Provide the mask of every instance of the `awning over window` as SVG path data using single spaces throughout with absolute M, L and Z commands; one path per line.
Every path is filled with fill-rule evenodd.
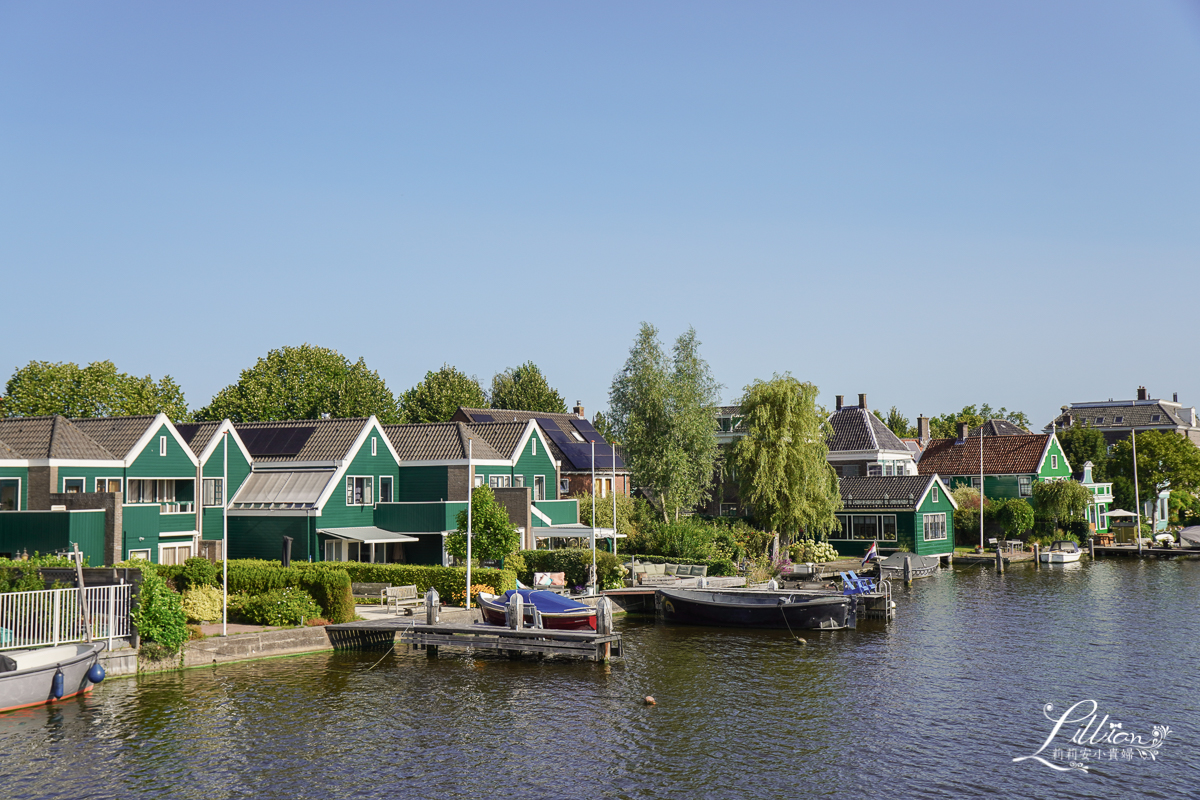
M 313 507 L 335 473 L 330 470 L 315 471 L 265 471 L 252 473 L 233 499 L 232 508 L 292 508 Z
M 397 532 L 387 531 L 376 527 L 365 526 L 357 527 L 318 529 L 319 533 L 350 541 L 355 541 L 374 544 L 396 542 L 419 542 L 418 538 Z
M 575 525 L 562 525 L 546 527 L 532 527 L 533 536 L 538 539 L 549 538 L 581 538 L 590 540 L 595 529 L 596 539 L 628 538 L 625 534 L 615 533 L 614 529 L 599 527 L 594 529 L 589 526 Z

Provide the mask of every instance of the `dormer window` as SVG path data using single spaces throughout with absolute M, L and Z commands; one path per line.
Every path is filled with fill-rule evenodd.
M 1151 420 L 1153 422 L 1160 422 L 1161 420 L 1161 415 L 1159 414 L 1154 414 L 1156 415 L 1152 415 Z
M 1115 417 L 1115 424 L 1122 424 L 1124 419 L 1123 416 L 1119 416 Z
M 1095 424 L 1099 425 L 1104 423 L 1104 417 L 1099 417 L 1095 418 Z
M 578 431 L 573 430 L 569 432 L 573 435 L 573 437 L 579 442 L 584 442 L 586 441 L 583 437 Z

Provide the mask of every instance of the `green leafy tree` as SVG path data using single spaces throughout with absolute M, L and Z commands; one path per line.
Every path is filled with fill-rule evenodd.
M 399 402 L 401 421 L 407 423 L 445 422 L 451 419 L 459 407 L 478 408 L 488 407 L 486 394 L 475 377 L 468 375 L 445 363 L 439 371 L 428 371 L 422 382 L 411 388 L 402 395 Z
M 1035 520 L 1034 512 L 1031 506 L 1026 500 L 1018 498 L 1011 498 L 1000 500 L 994 500 L 989 503 L 985 513 L 985 519 L 990 516 L 1002 527 L 1008 539 L 1015 539 L 1024 534 L 1033 527 Z
M 1137 487 L 1141 501 L 1156 500 L 1160 492 L 1166 489 L 1194 492 L 1200 487 L 1200 450 L 1187 438 L 1174 433 L 1154 431 L 1148 431 L 1137 434 Z M 1122 500 L 1129 501 L 1133 488 L 1132 440 L 1126 439 L 1116 443 L 1107 464 L 1108 475 L 1114 482 L 1114 495 L 1119 481 L 1122 485 Z M 1157 524 L 1158 505 L 1155 501 L 1152 523 Z
M 930 425 L 932 438 L 952 438 L 957 436 L 957 423 L 961 421 L 967 422 L 969 427 L 973 429 L 992 419 L 1003 419 L 1028 430 L 1030 423 L 1027 415 L 1019 411 L 1010 412 L 1005 408 L 994 409 L 986 403 L 978 408 L 974 405 L 964 406 L 961 411 L 931 418 Z
M 976 489 L 969 485 L 961 485 L 950 491 L 957 507 L 953 514 L 956 543 L 964 545 L 978 544 L 979 518 L 981 499 L 980 492 Z M 988 501 L 984 500 L 985 518 Z
M 890 409 L 886 416 L 875 410 L 875 415 L 884 422 L 887 427 L 897 436 L 901 438 L 913 438 L 917 436 L 917 432 L 915 427 L 911 426 L 908 419 L 894 404 Z
M 616 493 L 617 533 L 629 537 L 636 538 L 638 531 L 638 522 L 637 499 L 620 493 Z M 595 502 L 595 526 L 599 528 L 611 528 L 613 517 L 613 496 L 604 498 L 597 496 Z M 593 517 L 592 494 L 585 492 L 579 492 L 569 498 L 577 500 L 579 511 L 579 521 L 581 525 L 589 526 L 593 525 Z
M 315 419 L 326 413 L 335 417 L 362 417 L 374 415 L 383 423 L 399 421 L 395 398 L 377 372 L 369 369 L 362 358 L 354 363 L 335 350 L 307 344 L 296 347 L 288 346 L 270 351 L 252 367 L 242 371 L 238 381 L 222 389 L 206 407 L 196 413 L 197 420 L 218 420 L 226 418 L 236 422 Z
M 554 388 L 550 387 L 540 369 L 530 361 L 517 367 L 508 369 L 494 376 L 492 380 L 491 397 L 491 407 L 498 409 L 521 410 L 554 413 L 566 413 L 567 409 L 564 399 Z
M 499 560 L 518 550 L 521 544 L 519 532 L 509 519 L 506 511 L 496 500 L 493 492 L 489 486 L 475 487 L 472 493 L 471 543 L 472 557 L 484 560 Z M 467 554 L 467 512 L 464 508 L 456 517 L 458 529 L 446 536 L 446 551 L 460 559 L 465 559 Z
M 1091 492 L 1076 480 L 1059 480 L 1057 481 L 1036 481 L 1032 487 L 1033 498 L 1037 514 L 1045 519 L 1053 521 L 1053 529 L 1058 530 L 1062 518 L 1073 519 L 1083 515 L 1092 498 Z
M 594 416 L 592 423 L 594 428 L 601 434 L 609 444 L 621 444 L 615 437 L 615 431 L 609 417 L 598 411 Z
M 835 514 L 842 507 L 836 474 L 827 460 L 829 428 L 825 413 L 816 406 L 817 387 L 786 374 L 767 381 L 758 380 L 747 386 L 740 402 L 746 433 L 734 445 L 733 458 L 741 496 L 754 510 L 759 522 L 768 529 L 790 536 L 802 531 L 812 536 L 819 534 L 824 537 L 839 526 Z
M 170 588 L 152 565 L 142 564 L 142 582 L 137 594 L 137 602 L 131 616 L 140 637 L 156 643 L 168 653 L 176 652 L 188 636 L 185 614 L 181 596 Z
M 657 512 L 665 522 L 698 505 L 709 495 L 718 452 L 714 421 L 721 388 L 699 354 L 699 341 L 693 328 L 679 336 L 669 357 L 663 350 L 656 327 L 644 322 L 621 371 L 614 378 L 610 392 L 611 423 L 625 451 L 625 461 L 638 485 L 646 489 Z
M 150 375 L 141 377 L 119 372 L 112 361 L 97 361 L 83 367 L 71 362 L 30 361 L 26 366 L 16 370 L 6 384 L 6 396 L 0 399 L 0 415 L 9 417 L 22 416 L 60 415 L 70 418 L 141 415 L 163 413 L 176 422 L 189 422 L 190 417 L 183 391 L 169 374 L 156 382 Z
M 1103 434 L 1099 429 L 1087 424 L 1072 426 L 1056 433 L 1068 462 L 1075 471 L 1082 472 L 1085 463 L 1089 461 L 1093 462 L 1093 481 L 1106 481 L 1107 444 Z

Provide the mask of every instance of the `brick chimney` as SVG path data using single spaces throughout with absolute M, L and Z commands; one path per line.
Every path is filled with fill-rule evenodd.
M 836 406 L 835 410 L 838 411 L 842 410 L 843 406 L 844 396 L 842 395 L 836 395 Z
M 959 441 L 966 441 L 969 433 L 969 423 L 960 420 L 957 424 L 957 437 Z
M 1143 386 L 1138 388 L 1137 400 L 1142 401 L 1149 399 L 1147 389 Z
M 930 419 L 924 415 L 917 417 L 917 431 L 919 444 L 923 447 L 928 444 L 931 438 Z
M 585 410 L 580 401 L 577 400 L 577 405 L 573 408 L 573 412 L 579 419 L 586 419 Z
M 1178 402 L 1178 392 L 1174 392 L 1173 395 L 1173 402 L 1179 403 Z
M 864 410 L 868 410 L 866 398 L 866 394 L 861 393 L 858 395 L 859 399 L 859 408 Z

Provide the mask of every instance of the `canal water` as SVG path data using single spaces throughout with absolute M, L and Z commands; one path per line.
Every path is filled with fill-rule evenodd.
M 783 633 L 668 627 L 647 618 L 620 619 L 627 655 L 609 665 L 559 659 L 517 660 L 445 652 L 436 661 L 402 646 L 392 655 L 361 652 L 299 656 L 103 683 L 91 696 L 49 707 L 0 715 L 0 796 L 7 798 L 526 798 L 1063 797 L 1200 797 L 1200 691 L 1200 562 L 1109 560 L 1046 569 L 1016 568 L 1003 576 L 981 567 L 949 570 L 896 591 L 899 617 L 890 627 L 873 622 L 853 632 L 804 632 L 806 646 Z M 1170 729 L 1158 748 L 1145 751 L 1067 741 L 1083 722 L 1069 722 L 1039 756 L 1066 773 L 1034 760 L 1012 761 L 1038 752 L 1057 720 L 1076 703 L 1091 701 L 1107 732 L 1132 732 L 1148 742 L 1155 724 Z

